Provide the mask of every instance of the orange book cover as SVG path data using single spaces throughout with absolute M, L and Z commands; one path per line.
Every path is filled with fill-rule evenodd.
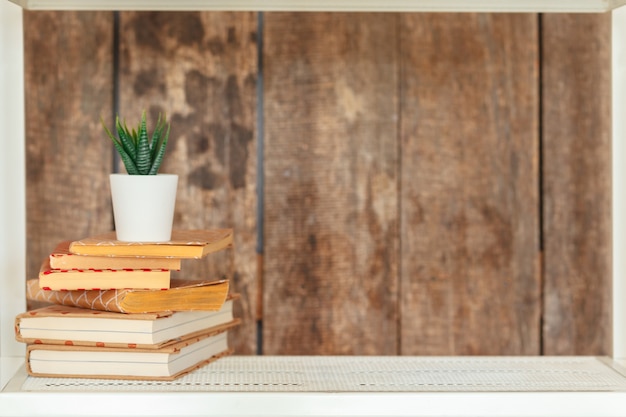
M 91 309 L 95 310 L 125 313 L 142 313 L 189 310 L 215 311 L 220 309 L 226 300 L 229 289 L 229 280 L 189 280 L 171 279 L 169 290 L 153 290 L 131 289 L 59 291 L 51 290 L 41 290 L 38 279 L 29 279 L 26 283 L 26 295 L 29 300 Z
M 116 240 L 115 232 L 110 232 L 106 234 L 82 239 L 71 243 L 69 249 L 71 253 L 83 255 L 112 256 L 137 256 L 168 257 L 190 259 L 198 259 L 215 252 L 231 247 L 233 243 L 233 229 L 214 229 L 212 230 L 173 230 L 171 241 L 159 242 L 129 242 Z
M 180 270 L 181 266 L 181 258 L 151 257 L 142 256 L 140 257 L 119 257 L 101 256 L 79 255 L 71 253 L 69 249 L 71 241 L 64 241 L 59 243 L 49 256 L 50 260 L 50 265 L 52 269 L 159 269 Z

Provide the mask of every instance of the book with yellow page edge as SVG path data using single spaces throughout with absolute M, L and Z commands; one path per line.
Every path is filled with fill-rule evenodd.
M 166 289 L 170 288 L 171 271 L 166 269 L 51 269 L 50 264 L 50 259 L 46 258 L 43 262 L 39 274 L 39 286 L 46 290 L 99 290 L 133 288 L 138 289 Z
M 165 347 L 198 334 L 206 333 L 207 329 L 219 330 L 231 327 L 240 321 L 233 316 L 233 303 L 237 296 L 233 296 L 228 299 L 219 311 L 186 311 L 132 314 L 113 313 L 59 305 L 52 305 L 28 311 L 15 316 L 15 336 L 17 341 L 28 344 L 65 345 L 103 347 L 157 349 Z
M 226 300 L 229 289 L 229 281 L 225 279 L 215 280 L 193 280 L 171 279 L 169 290 L 142 290 L 132 289 L 65 291 L 44 290 L 40 288 L 38 279 L 28 279 L 26 283 L 26 295 L 28 300 L 86 308 L 95 310 L 125 313 L 143 313 L 186 310 L 215 311 L 220 309 Z
M 149 269 L 159 269 L 180 270 L 181 266 L 181 258 L 151 257 L 142 256 L 140 257 L 119 257 L 101 256 L 79 255 L 71 253 L 69 249 L 71 241 L 61 241 L 49 255 L 50 261 L 50 267 L 53 269 Z
M 230 329 L 211 330 L 170 345 L 157 349 L 92 347 L 81 346 L 34 344 L 28 345 L 26 355 L 26 370 L 30 376 L 51 377 L 122 379 L 157 380 L 173 380 L 181 376 L 233 352 L 228 343 L 228 333 Z
M 136 256 L 169 257 L 189 259 L 198 259 L 215 252 L 231 247 L 233 243 L 233 229 L 213 229 L 211 230 L 174 230 L 170 241 L 160 242 L 129 242 L 116 240 L 115 232 L 110 232 L 106 234 L 82 239 L 71 243 L 69 249 L 71 253 L 83 255 L 114 256 Z

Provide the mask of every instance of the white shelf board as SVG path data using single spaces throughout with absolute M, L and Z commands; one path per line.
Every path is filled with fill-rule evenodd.
M 13 377 L 21 366 L 22 366 L 24 361 L 23 358 L 15 357 L 0 357 L 0 392 Z
M 626 415 L 626 371 L 620 364 L 607 358 L 585 357 L 413 357 L 402 356 L 372 357 L 356 356 L 233 356 L 221 359 L 173 382 L 135 381 L 28 377 L 22 367 L 0 394 L 0 415 L 17 417 L 38 415 L 71 417 L 78 416 L 179 416 L 335 416 L 479 416 L 483 417 L 546 416 L 579 416 L 610 417 Z
M 606 12 L 626 4 L 626 0 L 429 0 L 179 0 L 175 1 L 167 0 L 9 0 L 27 9 L 38 10 L 157 10 L 166 11 L 181 10 L 286 11 L 381 11 L 396 12 L 400 11 L 415 12 Z
M 22 10 L 17 6 L 7 1 L 0 0 L 0 125 L 2 129 L 2 151 L 0 155 L 0 342 L 0 357 L 20 356 L 25 350 L 15 339 L 14 332 L 15 316 L 26 309 L 26 303 L 24 278 L 26 274 L 26 223 L 25 124 L 24 101 L 24 64 Z

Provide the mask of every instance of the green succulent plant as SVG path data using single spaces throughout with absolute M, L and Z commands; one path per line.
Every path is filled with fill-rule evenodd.
M 119 116 L 116 117 L 115 125 L 118 136 L 113 135 L 111 131 L 107 127 L 102 119 L 100 119 L 105 131 L 113 143 L 121 158 L 129 175 L 156 175 L 162 162 L 165 152 L 166 145 L 168 141 L 170 126 L 165 117 L 160 113 L 150 141 L 148 135 L 146 123 L 146 113 L 144 110 L 141 120 L 136 130 L 129 131 L 125 123 L 120 122 Z

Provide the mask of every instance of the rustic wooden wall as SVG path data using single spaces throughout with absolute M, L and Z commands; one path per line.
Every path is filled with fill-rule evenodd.
M 611 17 L 607 15 L 547 15 L 543 17 L 543 49 L 542 64 L 543 108 L 543 139 L 542 158 L 543 162 L 544 286 L 544 353 L 549 354 L 610 354 L 612 340 L 611 243 L 611 100 Z
M 172 120 L 172 141 L 164 169 L 181 175 L 175 227 L 235 227 L 236 245 L 234 251 L 183 266 L 183 273 L 207 275 L 233 274 L 234 289 L 243 295 L 239 313 L 245 323 L 232 340 L 239 353 L 254 353 L 258 342 L 267 354 L 610 354 L 610 17 L 606 15 L 464 14 L 264 13 L 262 34 L 255 13 L 120 13 L 117 43 L 114 13 L 58 12 L 25 12 L 27 137 L 28 275 L 34 277 L 41 261 L 58 240 L 80 237 L 112 228 L 107 176 L 114 168 L 112 151 L 102 132 L 98 119 L 112 120 L 116 96 L 120 113 L 130 121 L 146 108 L 152 120 L 162 111 Z M 256 158 L 259 135 L 256 109 L 264 109 L 264 267 L 256 271 Z M 263 101 L 257 102 L 257 58 L 263 35 Z M 257 339 L 255 314 L 260 308 L 263 301 L 262 339 Z
M 239 353 L 256 353 L 256 325 L 254 315 L 257 297 L 255 245 L 256 241 L 255 194 L 256 162 L 256 13 L 119 13 L 119 44 L 114 45 L 114 13 L 52 12 L 25 12 L 27 85 L 28 259 L 28 276 L 36 276 L 41 261 L 59 240 L 83 237 L 113 229 L 107 175 L 114 170 L 112 147 L 101 126 L 100 117 L 112 122 L 115 95 L 120 115 L 133 126 L 145 108 L 153 125 L 159 113 L 166 113 L 172 124 L 169 152 L 160 171 L 180 174 L 174 228 L 231 227 L 235 228 L 235 248 L 198 261 L 185 261 L 180 275 L 194 278 L 232 276 L 233 290 L 242 295 L 236 312 L 245 322 L 234 333 L 232 344 Z M 48 36 L 42 27 L 54 28 L 54 36 Z M 113 73 L 117 53 L 118 67 L 115 82 Z
M 538 118 L 539 114 L 537 16 L 530 14 L 456 14 L 448 15 L 410 14 L 402 17 L 401 142 L 402 153 L 401 200 L 401 309 L 402 317 L 401 352 L 413 354 L 540 354 L 541 290 L 539 264 L 539 223 Z
M 112 147 L 101 135 L 100 117 L 111 119 L 113 95 L 111 56 L 113 48 L 112 13 L 44 13 L 24 12 L 26 137 L 27 213 L 27 272 L 29 277 L 35 277 L 43 260 L 60 240 L 76 239 L 98 232 L 111 230 L 113 223 L 109 197 L 108 176 L 112 168 Z
M 242 295 L 235 314 L 246 319 L 235 331 L 234 346 L 238 352 L 251 353 L 256 351 L 256 324 L 254 318 L 257 297 L 255 244 L 256 240 L 255 213 L 256 145 L 255 132 L 256 128 L 257 22 L 255 13 L 168 13 L 120 12 L 120 114 L 132 120 L 139 120 L 142 109 L 148 109 L 154 121 L 160 113 L 168 113 L 172 128 L 168 155 L 161 170 L 179 174 L 179 182 L 174 227 L 192 229 L 231 227 L 235 230 L 235 242 L 233 251 L 221 252 L 198 261 L 186 261 L 181 270 L 182 277 L 232 276 L 234 290 Z
M 308 14 L 267 14 L 265 22 L 265 146 L 266 198 L 264 301 L 264 352 L 274 354 L 395 354 L 397 350 L 398 318 L 398 172 L 398 62 L 397 15 L 316 13 Z

